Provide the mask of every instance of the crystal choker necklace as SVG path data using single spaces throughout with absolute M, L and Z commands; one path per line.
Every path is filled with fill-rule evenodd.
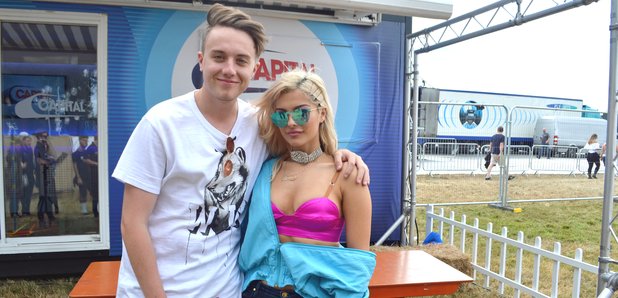
M 323 152 L 319 146 L 317 149 L 312 152 L 312 153 L 308 154 L 302 151 L 292 151 L 290 152 L 290 156 L 291 160 L 297 163 L 302 164 L 307 164 L 314 161 L 320 156 L 324 153 Z

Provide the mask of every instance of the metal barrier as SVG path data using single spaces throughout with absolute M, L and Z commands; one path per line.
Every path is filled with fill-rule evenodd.
M 577 165 L 578 148 L 571 146 L 538 145 L 534 145 L 532 148 L 533 155 L 530 161 L 529 169 L 533 171 L 537 174 L 542 171 L 545 172 L 567 172 L 572 175 L 577 169 L 578 163 Z
M 587 160 L 587 153 L 590 149 L 583 149 L 583 148 L 578 151 L 577 156 L 577 171 L 578 171 L 583 174 L 587 174 L 589 164 Z M 605 171 L 604 163 L 600 160 L 600 164 L 599 173 L 604 173 Z M 596 151 L 601 155 L 601 149 L 597 149 Z M 594 163 L 592 167 L 592 172 L 596 166 L 595 166 Z
M 417 144 L 417 155 L 416 168 L 419 169 L 421 168 L 421 164 L 424 157 L 423 154 L 422 146 L 419 144 Z M 412 145 L 410 142 L 408 145 L 408 150 L 409 157 L 408 159 L 409 165 L 408 169 L 411 169 L 412 167 L 413 162 L 412 157 L 412 153 L 411 149 Z
M 607 163 L 606 156 L 602 156 L 601 158 L 601 162 L 603 163 L 605 169 L 609 164 L 614 170 L 614 177 L 615 179 L 618 178 L 618 168 L 617 161 L 618 155 L 614 155 L 615 158 L 614 159 L 612 163 L 610 164 Z M 606 170 L 605 171 L 606 173 Z
M 474 143 L 435 143 L 430 142 L 423 144 L 423 156 L 421 164 L 421 168 L 426 171 L 464 171 L 472 173 L 477 169 L 477 162 L 479 154 L 478 145 Z
M 457 140 L 454 138 L 431 137 L 418 137 L 418 139 L 417 143 L 421 145 L 423 145 L 426 143 L 457 143 Z
M 450 144 L 457 143 L 457 140 L 454 138 L 431 137 L 420 137 L 418 138 L 417 147 L 417 168 L 419 169 L 421 168 L 420 163 L 423 159 L 423 145 L 426 143 L 448 143 Z M 408 149 L 410 153 L 410 161 L 411 159 L 411 150 L 412 142 L 408 143 Z
M 518 172 L 524 174 L 529 168 L 530 159 L 531 155 L 531 150 L 529 146 L 523 145 L 510 145 L 509 164 L 509 173 Z M 486 172 L 486 168 L 484 166 L 485 162 L 484 158 L 486 153 L 490 150 L 489 145 L 483 145 L 480 150 L 483 154 L 480 155 L 478 167 L 481 171 Z M 492 169 L 492 173 L 499 172 L 500 167 L 497 166 Z M 504 159 L 500 161 L 504 166 Z
M 535 174 L 542 172 L 560 172 L 572 174 L 582 174 L 587 173 L 588 164 L 584 150 L 576 147 L 568 146 L 540 145 L 529 146 L 523 145 L 511 145 L 509 156 L 509 173 L 529 174 L 530 170 Z M 417 144 L 417 168 L 427 172 L 453 172 L 486 173 L 484 156 L 489 149 L 489 145 L 480 146 L 475 143 L 461 143 L 427 142 L 422 145 Z M 500 171 L 500 167 L 496 166 L 491 170 L 494 174 Z M 606 172 L 603 161 L 599 173 Z M 614 168 L 618 173 L 618 168 L 614 163 Z M 505 165 L 505 159 L 500 162 Z

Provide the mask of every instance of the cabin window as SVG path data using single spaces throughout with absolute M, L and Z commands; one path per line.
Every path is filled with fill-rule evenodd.
M 102 94 L 100 87 L 102 70 L 101 35 L 105 19 L 99 15 L 63 13 L 64 17 L 31 11 L 8 11 L 0 15 L 0 51 L 1 69 L 0 80 L 2 95 L 2 151 L 4 206 L 3 219 L 4 225 L 0 230 L 0 245 L 14 243 L 62 242 L 61 237 L 75 241 L 98 242 L 101 238 L 101 192 L 99 158 L 101 127 Z M 17 20 L 10 16 L 20 16 Z

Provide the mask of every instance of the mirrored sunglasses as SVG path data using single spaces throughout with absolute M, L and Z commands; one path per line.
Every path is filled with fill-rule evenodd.
M 308 121 L 310 116 L 310 112 L 320 108 L 315 108 L 311 109 L 306 107 L 300 107 L 290 111 L 276 111 L 271 114 L 271 120 L 277 127 L 282 128 L 288 126 L 288 114 L 292 119 L 297 125 L 301 126 L 305 125 Z

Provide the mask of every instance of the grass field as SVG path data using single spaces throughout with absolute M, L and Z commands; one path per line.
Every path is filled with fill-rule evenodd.
M 67 277 L 63 278 L 55 278 L 31 280 L 2 280 L 0 283 L 0 297 L 6 298 L 45 297 L 68 297 L 68 295 L 77 280 L 77 277 Z
M 465 213 L 470 223 L 473 218 L 479 218 L 481 228 L 491 221 L 494 226 L 494 233 L 498 233 L 503 226 L 508 227 L 509 237 L 514 238 L 518 231 L 523 231 L 526 237 L 526 243 L 532 243 L 534 237 L 539 236 L 543 239 L 543 249 L 552 250 L 554 241 L 562 243 L 562 255 L 573 257 L 577 247 L 584 251 L 584 261 L 595 265 L 599 254 L 599 247 L 602 210 L 602 201 L 598 199 L 579 201 L 522 203 L 510 203 L 515 207 L 521 207 L 524 212 L 514 213 L 490 207 L 486 204 L 470 205 L 444 206 L 446 212 L 454 211 L 458 219 Z M 437 176 L 418 176 L 417 181 L 417 200 L 419 204 L 475 202 L 491 202 L 497 200 L 499 190 L 497 177 L 490 181 L 485 181 L 482 175 L 473 176 L 465 175 L 439 175 Z M 601 197 L 603 193 L 603 175 L 596 179 L 588 179 L 583 176 L 553 175 L 530 176 L 518 176 L 509 183 L 508 192 L 510 200 L 521 200 Z M 67 278 L 36 280 L 7 280 L 0 282 L 0 297 L 66 297 L 77 278 Z M 467 285 L 452 297 L 462 298 L 483 297 L 496 297 L 496 292 L 492 292 L 475 285 Z M 596 276 L 583 276 L 584 283 L 581 297 L 594 297 L 596 289 Z M 421 231 L 420 239 L 424 239 L 424 207 L 418 207 L 418 224 Z M 561 276 L 560 285 L 570 285 L 572 278 L 565 274 Z M 560 292 L 560 297 L 571 297 L 567 288 L 565 293 Z M 618 258 L 617 253 L 612 253 L 613 258 Z M 547 283 L 547 276 L 542 282 Z
M 477 217 L 480 223 L 479 227 L 485 228 L 489 222 L 493 223 L 493 232 L 499 234 L 502 227 L 508 227 L 508 237 L 515 240 L 517 232 L 522 231 L 525 236 L 525 243 L 534 244 L 534 237 L 539 236 L 543 241 L 543 248 L 552 251 L 555 242 L 561 242 L 562 255 L 574 257 L 576 248 L 582 248 L 584 261 L 596 265 L 599 254 L 599 246 L 601 233 L 602 199 L 523 203 L 511 202 L 509 206 L 522 208 L 524 212 L 514 213 L 490 207 L 486 204 L 470 205 L 444 206 L 445 214 L 454 211 L 459 221 L 464 213 L 469 224 Z M 603 176 L 596 179 L 588 179 L 584 176 L 552 175 L 539 176 L 532 175 L 517 177 L 508 184 L 508 200 L 534 200 L 568 198 L 588 198 L 601 197 L 603 193 Z M 476 176 L 444 175 L 440 176 L 418 176 L 417 181 L 417 200 L 419 204 L 471 202 L 488 202 L 497 201 L 499 188 L 497 179 L 485 182 L 482 175 Z M 594 297 L 596 289 L 596 275 L 583 274 L 582 297 Z M 559 297 L 570 297 L 572 275 L 562 272 L 559 283 L 560 287 Z M 420 239 L 424 239 L 424 208 L 418 208 L 418 223 L 421 230 Z M 551 285 L 551 276 L 547 272 L 540 281 L 545 284 L 545 288 Z M 477 294 L 458 293 L 455 297 L 478 297 Z M 533 261 L 524 259 L 524 268 L 529 267 L 526 263 Z M 612 257 L 618 257 L 614 251 Z M 524 270 L 524 281 L 527 274 Z M 486 297 L 494 297 L 492 293 Z M 507 277 L 510 272 L 507 267 Z M 567 271 L 564 267 L 561 271 Z

